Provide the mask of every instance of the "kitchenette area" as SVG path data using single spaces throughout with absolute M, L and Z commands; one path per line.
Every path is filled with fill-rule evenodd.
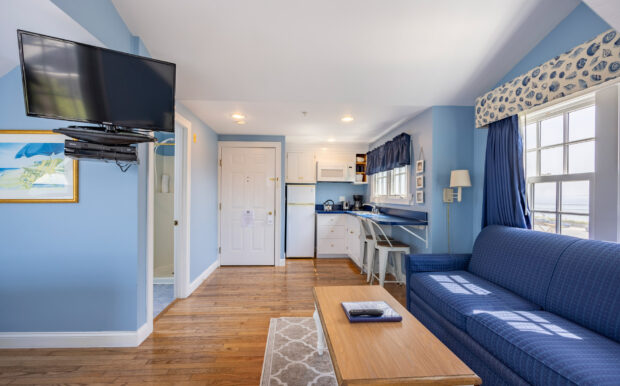
M 291 146 L 287 144 L 286 161 L 286 257 L 290 259 L 295 258 L 350 258 L 363 272 L 367 259 L 368 239 L 372 238 L 371 227 L 375 232 L 374 237 L 378 240 L 388 240 L 392 227 L 399 227 L 423 242 L 428 242 L 427 213 L 383 207 L 375 207 L 370 201 L 369 178 L 366 174 L 366 147 L 353 145 L 349 146 L 332 147 Z

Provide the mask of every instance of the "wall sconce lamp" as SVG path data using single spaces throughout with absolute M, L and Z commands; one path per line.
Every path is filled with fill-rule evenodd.
M 468 170 L 452 170 L 450 178 L 450 188 L 444 188 L 443 193 L 443 203 L 453 203 L 456 197 L 457 202 L 461 202 L 462 198 L 462 187 L 472 187 L 469 172 Z M 457 188 L 457 192 L 455 193 L 453 188 Z
M 443 188 L 443 202 L 448 203 L 447 208 L 447 239 L 448 253 L 451 253 L 450 236 L 450 203 L 453 203 L 456 197 L 457 202 L 461 202 L 462 198 L 462 187 L 471 187 L 471 182 L 469 172 L 468 170 L 452 170 L 450 178 L 450 188 Z M 457 192 L 455 193 L 453 188 L 457 188 Z

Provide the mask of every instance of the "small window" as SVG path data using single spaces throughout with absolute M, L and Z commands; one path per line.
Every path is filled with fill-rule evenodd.
M 402 166 L 404 167 L 395 168 L 391 170 L 378 173 L 371 176 L 372 195 L 374 202 L 379 202 L 405 204 L 409 204 L 411 198 L 409 184 L 409 176 L 410 170 L 409 166 Z
M 405 197 L 408 193 L 408 186 L 407 175 L 408 169 L 407 166 L 396 168 L 391 171 L 390 196 L 398 196 Z
M 528 187 L 528 197 L 532 213 L 533 229 L 553 233 L 559 233 L 582 238 L 590 238 L 590 222 L 591 190 L 595 168 L 595 105 L 581 105 L 577 107 L 548 112 L 533 118 L 526 116 L 525 137 L 525 168 Z

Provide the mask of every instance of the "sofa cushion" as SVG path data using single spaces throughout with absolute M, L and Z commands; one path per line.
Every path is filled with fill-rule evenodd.
M 409 288 L 437 312 L 461 329 L 465 331 L 467 317 L 477 311 L 484 310 L 503 310 L 507 308 L 511 309 L 536 310 L 540 307 L 490 282 L 465 271 L 450 271 L 446 272 L 428 272 L 414 273 L 410 275 Z
M 530 383 L 536 385 L 558 385 L 562 384 L 597 385 L 617 385 L 620 378 L 620 344 L 554 314 L 543 311 L 490 311 L 476 314 L 467 319 L 467 332 L 492 354 Z
M 546 310 L 555 313 L 617 341 L 620 342 L 620 244 L 608 242 L 589 240 L 581 240 L 568 247 L 559 260 L 551 281 L 545 306 Z M 620 357 L 617 364 L 620 368 Z
M 514 292 L 520 296 L 539 305 L 544 306 L 549 283 L 555 266 L 560 256 L 565 249 L 579 239 L 570 237 L 528 230 L 494 225 L 484 228 L 476 239 L 468 270 L 473 273 Z

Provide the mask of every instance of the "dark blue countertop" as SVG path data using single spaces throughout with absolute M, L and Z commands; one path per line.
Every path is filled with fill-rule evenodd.
M 381 225 L 399 226 L 414 225 L 419 225 L 424 226 L 428 225 L 427 217 L 427 213 L 423 212 L 406 210 L 387 208 L 380 208 L 381 213 L 377 214 L 368 213 L 367 211 L 358 211 L 337 209 L 329 211 L 327 211 L 317 208 L 316 213 L 319 214 L 348 214 L 370 219 Z

